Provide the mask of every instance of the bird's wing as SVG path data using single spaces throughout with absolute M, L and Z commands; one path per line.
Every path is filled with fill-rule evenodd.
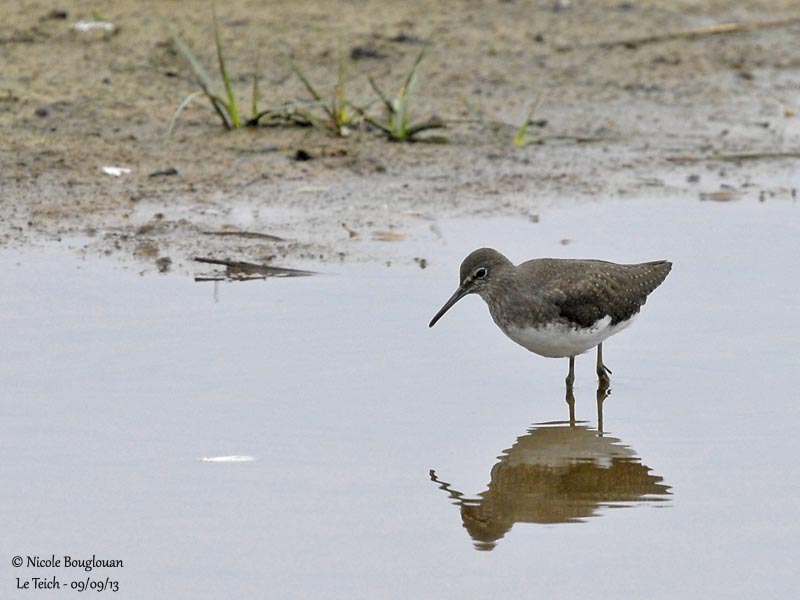
M 580 288 L 571 288 L 568 294 L 559 289 L 554 289 L 549 292 L 549 300 L 557 307 L 559 317 L 571 323 L 581 327 L 589 327 L 609 315 L 609 307 L 611 303 L 611 294 L 604 288 L 593 285 L 589 282 L 582 282 Z
M 637 313 L 645 302 L 647 296 L 657 285 L 652 285 L 656 277 L 649 275 L 652 268 L 644 265 L 621 265 L 610 263 L 602 263 L 598 261 L 595 268 L 588 271 L 581 269 L 572 269 L 568 266 L 561 272 L 557 283 L 553 283 L 545 292 L 546 297 L 558 307 L 560 317 L 581 327 L 589 327 L 605 317 L 610 316 L 612 324 L 628 320 Z M 664 278 L 659 276 L 659 282 Z

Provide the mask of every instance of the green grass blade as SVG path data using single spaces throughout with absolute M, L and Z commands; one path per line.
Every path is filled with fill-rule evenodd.
M 418 69 L 426 53 L 427 47 L 423 47 L 420 53 L 414 63 L 398 93 L 398 96 L 403 96 L 412 94 L 416 82 Z
M 525 136 L 533 115 L 533 107 L 531 107 L 524 122 L 518 131 L 513 141 L 513 145 L 520 147 L 525 146 L 526 144 Z
M 380 99 L 383 103 L 389 115 L 393 114 L 396 111 L 392 103 L 385 95 L 371 76 L 369 76 L 368 80 L 373 90 L 378 95 Z
M 381 131 L 387 136 L 391 137 L 391 131 L 386 124 L 379 121 L 367 114 L 365 108 L 353 104 L 353 109 L 360 115 L 362 119 L 377 128 Z
M 253 74 L 253 79 L 251 97 L 251 114 L 253 117 L 259 113 L 258 106 L 260 98 L 258 83 L 259 80 L 257 68 Z
M 322 102 L 322 98 L 308 79 L 299 67 L 292 58 L 289 58 L 290 66 L 295 73 L 304 85 L 308 91 L 317 102 Z
M 301 108 L 296 111 L 299 116 L 304 119 L 312 126 L 318 129 L 325 131 L 330 131 L 330 127 L 327 127 L 325 123 L 321 121 L 317 118 L 309 111 L 305 110 Z
M 411 99 L 415 91 L 418 78 L 418 71 L 421 63 L 425 55 L 427 47 L 423 47 L 412 66 L 405 80 L 398 93 L 396 104 L 396 109 L 398 114 L 397 127 L 401 133 L 403 140 L 410 136 L 408 130 L 410 122 L 409 107 Z
M 406 129 L 406 133 L 408 138 L 409 138 L 423 131 L 433 129 L 440 129 L 446 127 L 446 123 L 437 118 L 433 118 L 428 121 L 411 126 Z
M 216 12 L 216 3 L 212 3 L 213 28 L 220 73 L 222 78 L 227 98 L 227 106 L 233 128 L 237 128 L 242 127 L 235 96 L 229 75 L 228 75 L 223 55 Z
M 517 132 L 517 133 L 513 141 L 514 146 L 523 147 L 529 144 L 540 144 L 543 139 L 537 136 L 531 137 L 527 137 L 527 131 L 531 123 L 533 115 L 539 104 L 541 96 L 537 96 L 535 100 L 531 106 L 524 122 Z
M 366 114 L 362 114 L 363 119 L 384 133 L 388 137 L 393 139 L 393 132 L 391 128 L 385 124 L 370 116 Z
M 335 126 L 337 120 L 335 112 L 335 106 L 330 106 L 324 102 L 322 98 L 313 85 L 293 59 L 289 57 L 290 66 L 317 103 L 321 106 L 330 119 L 332 120 Z M 315 126 L 320 121 L 314 120 Z M 303 115 L 307 117 L 309 115 Z
M 199 85 L 205 90 L 213 90 L 214 86 L 210 77 L 200 62 L 185 42 L 170 24 L 166 23 L 165 26 L 176 48 L 181 56 L 188 62 Z
M 338 63 L 337 76 L 337 83 L 332 104 L 332 114 L 337 129 L 341 130 L 350 121 L 347 111 L 347 105 L 345 89 L 345 79 L 346 77 L 344 52 L 342 40 L 340 38 L 338 46 L 338 54 L 337 59 Z
M 230 111 L 226 103 L 220 97 L 212 97 L 211 100 L 212 105 L 215 111 L 223 122 L 224 127 L 227 129 L 234 129 L 234 123 Z

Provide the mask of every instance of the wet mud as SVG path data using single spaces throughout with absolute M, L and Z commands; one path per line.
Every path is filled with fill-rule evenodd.
M 198 274 L 195 256 L 314 270 L 319 264 L 371 260 L 411 263 L 417 257 L 402 240 L 433 238 L 439 220 L 457 216 L 514 216 L 531 219 L 564 200 L 592 201 L 647 196 L 655 201 L 685 197 L 723 201 L 738 198 L 789 196 L 794 193 L 800 76 L 796 5 L 792 2 L 505 2 L 501 3 L 415 2 L 402 10 L 384 1 L 330 4 L 321 2 L 276 3 L 264 8 L 239 0 L 218 6 L 219 28 L 228 68 L 243 111 L 249 111 L 251 76 L 257 69 L 263 106 L 309 97 L 288 63 L 287 52 L 325 95 L 336 86 L 338 46 L 344 49 L 346 94 L 365 107 L 375 98 L 368 77 L 393 94 L 423 45 L 428 44 L 411 110 L 416 121 L 436 116 L 449 122 L 446 129 L 433 131 L 439 143 L 392 144 L 367 127 L 357 127 L 343 140 L 312 127 L 265 127 L 227 132 L 205 102 L 194 101 L 181 114 L 170 138 L 164 137 L 178 105 L 198 88 L 163 25 L 170 22 L 216 78 L 211 13 L 208 2 L 111 2 L 51 7 L 35 3 L 2 2 L 5 30 L 0 40 L 3 71 L 0 98 L 0 242 L 5 248 L 23 248 L 55 242 L 84 254 L 110 256 L 144 270 Z M 725 24 L 767 23 L 772 25 L 724 33 L 671 37 L 667 35 Z M 283 242 L 254 237 L 208 236 L 209 230 L 275 235 Z M 525 139 L 539 142 L 515 147 L 513 140 L 534 106 Z M 112 23 L 112 31 L 75 27 L 80 21 Z

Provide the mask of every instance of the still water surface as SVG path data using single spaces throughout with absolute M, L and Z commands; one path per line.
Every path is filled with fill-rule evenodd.
M 57 576 L 62 582 L 86 578 L 83 570 L 12 568 L 13 555 L 98 557 L 124 560 L 124 569 L 97 569 L 91 577 L 119 580 L 117 597 L 182 599 L 241 598 L 486 598 L 490 597 L 603 598 L 795 598 L 798 584 L 800 469 L 798 463 L 800 296 L 800 206 L 788 202 L 742 203 L 632 202 L 549 209 L 537 224 L 509 220 L 441 223 L 442 239 L 420 233 L 415 251 L 429 259 L 429 268 L 366 266 L 329 268 L 331 276 L 217 285 L 171 276 L 143 276 L 53 250 L 0 256 L 5 292 L 1 295 L 0 402 L 0 598 L 60 598 L 77 592 L 18 592 L 16 579 Z M 537 358 L 503 337 L 476 296 L 463 300 L 431 331 L 426 324 L 457 285 L 458 263 L 470 249 L 492 244 L 516 262 L 537 256 L 592 257 L 627 262 L 667 258 L 676 265 L 632 327 L 604 344 L 604 359 L 613 371 L 612 393 L 604 402 L 604 435 L 599 435 L 593 353 L 576 360 L 575 426 L 569 426 L 563 386 L 568 361 Z M 248 462 L 202 461 L 225 456 L 253 457 Z

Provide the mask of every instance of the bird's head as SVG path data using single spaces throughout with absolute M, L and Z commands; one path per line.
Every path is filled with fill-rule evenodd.
M 457 302 L 466 295 L 476 293 L 485 298 L 486 292 L 502 270 L 513 265 L 508 259 L 499 252 L 490 248 L 481 248 L 470 253 L 463 261 L 460 268 L 460 286 L 429 323 L 429 327 L 433 327 L 438 320 Z

